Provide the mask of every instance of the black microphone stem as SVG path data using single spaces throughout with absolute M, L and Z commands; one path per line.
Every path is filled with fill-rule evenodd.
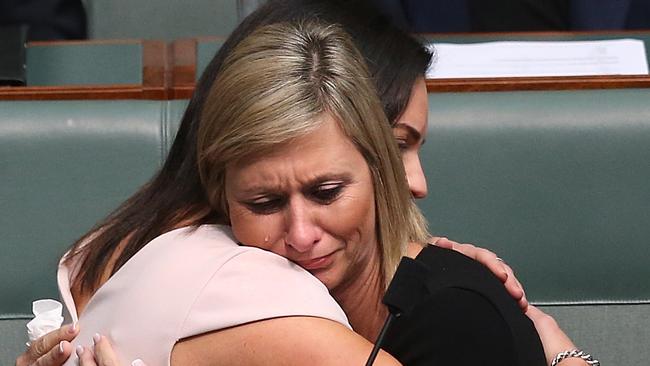
M 371 353 L 365 365 L 366 366 L 372 366 L 376 358 L 381 347 L 380 346 L 387 331 L 389 327 L 392 322 L 399 314 L 388 313 L 389 314 L 376 340 Z

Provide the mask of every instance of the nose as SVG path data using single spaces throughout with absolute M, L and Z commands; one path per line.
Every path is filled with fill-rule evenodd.
M 285 241 L 286 245 L 301 253 L 307 252 L 312 249 L 314 245 L 320 241 L 322 232 L 315 219 L 315 214 L 314 210 L 309 208 L 310 204 L 299 199 L 292 199 L 288 207 L 286 215 L 287 223 Z
M 427 193 L 428 193 L 427 188 L 426 176 L 425 175 L 420 161 L 419 156 L 415 156 L 405 165 L 406 174 L 409 187 L 411 193 L 414 198 L 419 199 L 426 197 Z

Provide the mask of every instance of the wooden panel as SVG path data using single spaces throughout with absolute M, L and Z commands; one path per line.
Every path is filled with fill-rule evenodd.
M 564 77 L 520 77 L 486 78 L 444 79 L 427 79 L 426 82 L 428 92 L 469 92 L 492 91 L 512 91 L 535 90 L 569 90 L 594 89 L 650 88 L 650 75 L 630 75 L 628 76 L 586 76 Z
M 171 88 L 170 99 L 187 99 L 191 97 L 195 86 L 197 61 L 197 39 L 176 40 L 171 46 L 172 62 L 172 84 Z
M 198 76 L 197 71 L 201 62 L 198 55 L 200 44 L 223 41 L 222 37 L 202 37 L 198 38 L 178 40 L 168 45 L 161 41 L 123 40 L 93 41 L 35 42 L 29 46 L 81 45 L 134 43 L 142 45 L 142 84 L 86 85 L 37 86 L 17 87 L 0 87 L 0 100 L 111 99 L 147 99 L 158 100 L 191 98 Z M 632 75 L 625 76 L 531 77 L 485 78 L 433 79 L 426 80 L 428 92 L 464 92 L 497 91 L 607 89 L 636 88 L 650 88 L 650 75 Z M 459 42 L 463 40 L 474 42 L 494 40 L 547 40 L 612 39 L 628 37 L 644 39 L 649 44 L 650 32 L 629 31 L 631 32 L 542 32 L 471 34 L 422 34 L 421 38 L 443 42 Z M 650 51 L 650 45 L 646 45 L 646 49 Z
M 87 45 L 118 44 L 140 44 L 142 49 L 141 62 L 141 77 L 142 83 L 100 84 L 59 85 L 26 86 L 20 87 L 0 87 L 0 100 L 34 100 L 115 99 L 141 99 L 164 100 L 169 98 L 170 82 L 171 77 L 168 64 L 171 58 L 168 52 L 168 46 L 162 41 L 122 40 L 112 41 L 68 41 L 46 42 L 35 42 L 28 45 L 37 47 L 62 45 L 67 46 L 74 45 L 78 46 Z

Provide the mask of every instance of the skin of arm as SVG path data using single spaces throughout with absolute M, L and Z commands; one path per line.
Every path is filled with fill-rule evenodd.
M 247 324 L 223 330 L 212 332 L 182 340 L 176 344 L 172 351 L 171 366 L 192 365 L 213 365 L 217 363 L 221 366 L 253 365 L 312 365 L 316 366 L 337 365 L 364 365 L 373 347 L 371 343 L 342 325 L 333 321 L 314 317 L 282 317 Z M 378 366 L 398 366 L 398 362 L 382 350 L 374 364 Z
M 205 334 L 181 341 L 175 347 L 172 353 L 172 365 L 195 365 L 213 364 L 215 356 L 219 358 L 219 365 L 263 365 L 267 364 L 286 365 L 299 365 L 304 363 L 318 365 L 363 364 L 370 352 L 371 344 L 341 325 L 325 319 L 305 317 L 286 317 L 257 322 L 220 331 Z M 540 335 L 551 338 L 542 341 L 556 350 L 545 350 L 548 363 L 556 353 L 575 346 L 561 331 L 552 317 L 531 306 L 527 314 L 534 322 L 537 328 L 545 329 Z M 118 365 L 117 359 L 106 337 L 100 336 L 93 349 L 85 348 L 79 356 L 80 366 L 111 366 Z M 374 365 L 400 365 L 391 356 L 381 351 Z M 587 363 L 574 357 L 561 361 L 560 366 L 583 366 Z M 139 360 L 133 366 L 147 366 Z M 45 365 L 53 364 L 51 359 Z

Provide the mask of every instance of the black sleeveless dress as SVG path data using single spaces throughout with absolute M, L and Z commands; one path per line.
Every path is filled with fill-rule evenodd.
M 547 366 L 542 344 L 531 320 L 525 316 L 514 300 L 506 291 L 502 283 L 483 265 L 457 252 L 429 245 L 414 259 L 403 258 L 420 267 L 419 279 L 407 278 L 407 285 L 399 296 L 410 296 L 414 299 L 408 309 L 391 323 L 380 346 L 406 366 L 443 365 L 468 365 L 503 366 L 508 365 Z M 383 301 L 390 305 L 390 296 L 396 294 L 392 290 L 394 279 Z M 419 294 L 413 298 L 414 291 Z M 413 281 L 419 283 L 413 287 Z

